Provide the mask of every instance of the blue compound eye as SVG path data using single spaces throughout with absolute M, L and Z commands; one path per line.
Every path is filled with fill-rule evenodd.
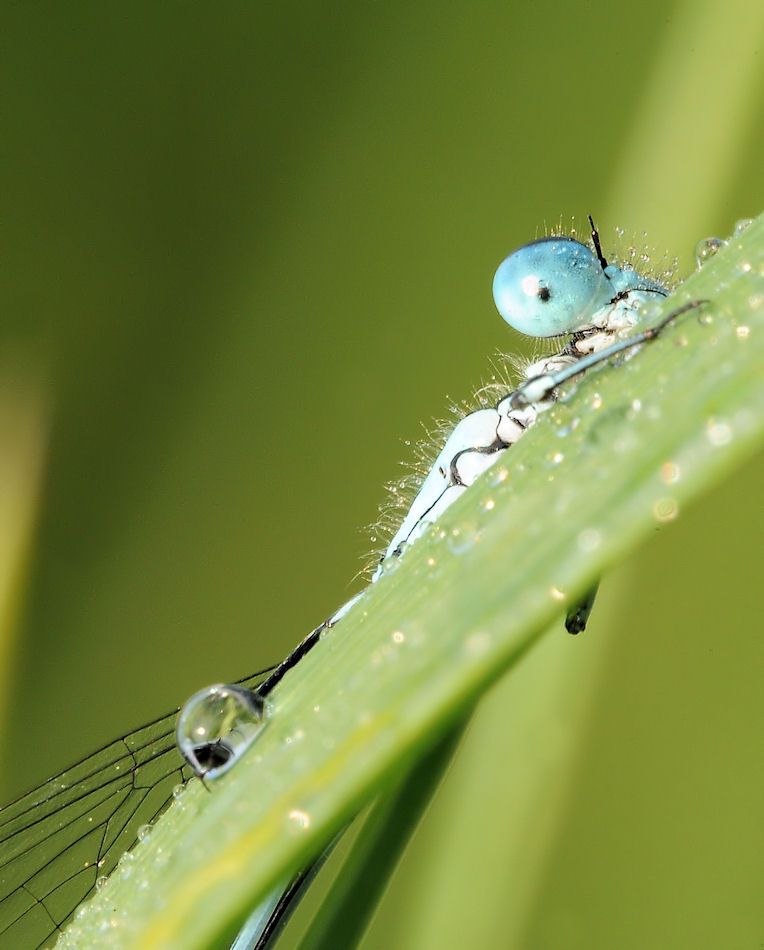
M 494 277 L 493 294 L 499 313 L 510 326 L 527 335 L 537 337 L 550 337 L 572 333 L 587 327 L 594 313 L 611 300 L 613 291 L 597 257 L 589 248 L 570 238 L 545 238 L 520 247 L 502 262 Z

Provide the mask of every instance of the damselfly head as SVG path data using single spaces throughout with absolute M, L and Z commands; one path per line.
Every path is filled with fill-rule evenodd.
M 541 239 L 522 246 L 507 257 L 498 268 L 493 283 L 494 300 L 503 319 L 516 330 L 532 337 L 550 337 L 573 333 L 587 326 L 593 314 L 608 303 L 612 296 L 610 281 L 595 253 L 586 246 L 571 238 L 556 237 Z

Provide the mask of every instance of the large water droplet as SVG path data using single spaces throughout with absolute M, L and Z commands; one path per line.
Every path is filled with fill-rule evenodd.
M 697 243 L 694 254 L 697 267 L 699 269 L 710 259 L 717 254 L 720 249 L 724 247 L 726 242 L 719 238 L 713 237 L 708 237 Z
M 176 736 L 179 749 L 199 777 L 214 778 L 227 770 L 249 746 L 264 726 L 269 709 L 265 701 L 253 691 L 237 686 L 223 684 L 209 687 L 197 693 L 183 706 L 177 721 Z

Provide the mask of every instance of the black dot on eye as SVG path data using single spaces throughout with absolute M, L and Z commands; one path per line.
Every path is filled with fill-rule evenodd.
M 543 286 L 538 288 L 537 295 L 541 301 L 546 302 L 550 299 L 551 295 L 549 288 Z

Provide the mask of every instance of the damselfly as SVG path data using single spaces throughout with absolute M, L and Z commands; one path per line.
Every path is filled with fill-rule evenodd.
M 258 673 L 233 686 L 215 686 L 199 692 L 182 708 L 118 739 L 0 810 L 0 949 L 29 950 L 50 947 L 78 904 L 112 871 L 121 856 L 172 800 L 173 790 L 195 774 L 209 781 L 225 772 L 256 737 L 269 716 L 268 696 L 280 681 L 364 593 L 360 593 L 309 634 L 265 679 Z M 556 400 L 558 387 L 597 364 L 655 338 L 671 319 L 698 303 L 686 304 L 652 327 L 638 328 L 644 306 L 668 294 L 665 285 L 628 267 L 609 264 L 602 252 L 599 237 L 592 223 L 591 248 L 570 237 L 548 237 L 520 247 L 499 266 L 494 281 L 494 296 L 499 313 L 512 327 L 532 337 L 569 337 L 563 349 L 530 365 L 516 390 L 499 393 L 494 404 L 469 413 L 453 428 L 424 479 L 370 580 L 376 583 L 389 559 L 399 558 L 485 470 L 491 467 Z M 276 900 L 243 946 L 265 947 L 274 922 L 290 901 Z M 584 628 L 594 592 L 567 614 L 566 627 L 574 634 Z

